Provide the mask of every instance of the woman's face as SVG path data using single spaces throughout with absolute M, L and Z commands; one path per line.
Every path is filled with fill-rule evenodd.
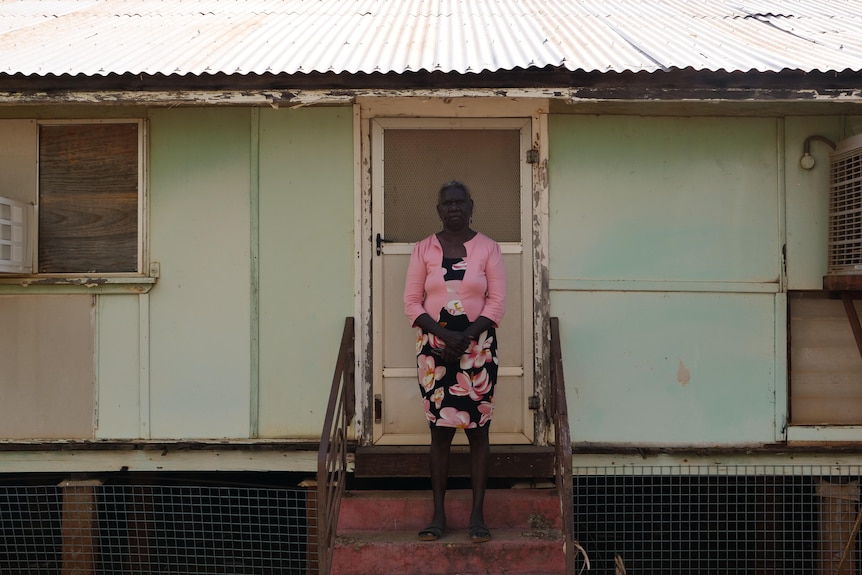
M 444 229 L 459 230 L 469 226 L 473 207 L 473 203 L 464 190 L 457 188 L 447 188 L 440 194 L 437 207 L 438 215 L 443 225 Z

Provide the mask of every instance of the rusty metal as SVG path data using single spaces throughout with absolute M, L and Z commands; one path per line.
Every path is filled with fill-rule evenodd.
M 556 483 L 560 498 L 562 522 L 566 560 L 566 573 L 573 574 L 575 569 L 574 510 L 572 464 L 572 448 L 567 409 L 567 404 L 558 317 L 550 317 L 551 340 L 550 344 L 553 421 L 554 425 L 556 457 L 555 466 Z
M 320 575 L 328 575 L 333 552 L 340 504 L 345 488 L 348 441 L 348 427 L 354 418 L 355 412 L 354 400 L 355 394 L 354 386 L 355 380 L 354 321 L 353 317 L 346 317 L 334 373 L 318 452 L 317 491 L 318 566 Z

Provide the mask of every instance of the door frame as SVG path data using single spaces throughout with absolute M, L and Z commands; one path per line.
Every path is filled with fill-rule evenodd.
M 532 163 L 532 211 L 530 231 L 522 240 L 523 250 L 532 253 L 533 369 L 534 392 L 538 400 L 537 416 L 534 420 L 534 445 L 549 444 L 549 421 L 550 395 L 548 371 L 549 336 L 548 259 L 548 230 L 547 117 L 549 101 L 543 98 L 528 99 L 467 97 L 461 98 L 435 98 L 414 96 L 390 98 L 358 98 L 354 106 L 355 192 L 355 244 L 356 264 L 355 271 L 356 357 L 356 437 L 361 445 L 371 445 L 373 440 L 373 332 L 371 291 L 373 251 L 372 224 L 372 118 L 411 118 L 415 119 L 448 118 L 455 120 L 471 118 L 482 119 L 501 118 L 530 120 L 532 130 L 532 148 L 538 151 L 538 161 Z

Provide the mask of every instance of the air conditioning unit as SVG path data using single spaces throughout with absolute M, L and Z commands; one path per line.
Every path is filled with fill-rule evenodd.
M 831 155 L 830 167 L 829 221 L 828 242 L 828 270 L 824 280 L 824 289 L 860 289 L 862 285 L 862 134 L 838 142 Z
M 32 273 L 32 256 L 31 227 L 33 206 L 22 202 L 0 197 L 0 273 Z

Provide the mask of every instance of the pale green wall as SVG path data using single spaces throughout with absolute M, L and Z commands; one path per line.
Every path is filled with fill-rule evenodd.
M 774 291 L 778 290 L 781 237 L 779 120 L 767 118 L 702 118 L 554 116 L 550 122 L 550 247 L 551 313 L 560 317 L 574 442 L 675 443 L 764 443 L 774 440 L 776 365 L 776 329 L 784 320 L 777 317 Z
M 150 258 L 161 263 L 161 278 L 150 294 L 150 405 L 151 435 L 155 438 L 196 438 L 247 437 L 249 432 L 250 356 L 250 113 L 248 109 L 158 109 L 150 113 Z
M 265 110 L 260 113 L 260 416 L 260 437 L 286 437 L 319 438 L 345 317 L 353 315 L 354 208 L 352 108 L 317 108 L 294 110 Z
M 560 317 L 575 442 L 674 443 L 764 443 L 779 438 L 785 412 L 785 310 L 778 283 L 781 244 L 787 241 L 787 288 L 819 289 L 825 258 L 827 148 L 815 142 L 811 149 L 819 163 L 810 173 L 797 166 L 804 137 L 818 133 L 837 140 L 857 132 L 860 119 L 831 116 L 761 118 L 584 116 L 555 114 L 550 117 L 550 312 Z M 113 109 L 76 110 L 75 117 L 149 115 L 150 257 L 161 264 L 162 277 L 149 295 L 149 345 L 140 339 L 147 304 L 136 295 L 99 295 L 96 309 L 98 438 L 135 438 L 148 419 L 154 438 L 245 438 L 257 424 L 260 437 L 314 438 L 319 431 L 344 317 L 354 313 L 354 202 L 352 110 L 348 107 L 281 110 L 237 108 Z M 7 114 L 19 117 L 68 117 L 69 110 L 30 109 Z M 139 402 L 142 373 L 150 379 L 150 411 L 142 414 Z M 149 374 L 138 359 L 149 348 Z M 688 384 L 681 383 L 680 361 L 689 374 Z M 250 402 L 259 391 L 258 419 Z M 257 254 L 258 275 L 250 263 Z M 251 339 L 258 327 L 258 347 Z
M 574 443 L 588 442 L 638 444 L 727 443 L 772 442 L 773 436 L 775 374 L 773 362 L 775 347 L 773 296 L 768 294 L 621 292 L 560 291 L 552 294 L 552 314 L 560 317 L 572 436 Z
M 800 164 L 805 139 L 812 135 L 822 135 L 836 142 L 847 135 L 842 128 L 844 123 L 840 117 L 792 117 L 785 121 L 786 210 L 787 226 L 787 279 L 788 289 L 822 289 L 822 276 L 827 272 L 827 243 L 830 146 L 818 141 L 811 142 L 810 152 L 817 162 L 812 170 L 801 169 Z
M 554 116 L 550 122 L 551 218 L 551 277 L 559 279 L 777 282 L 779 270 L 777 119 L 740 118 L 647 118 L 612 116 Z
M 253 390 L 259 385 L 259 437 L 318 438 L 344 318 L 353 315 L 354 202 L 352 108 L 310 108 L 297 110 L 203 109 L 152 110 L 149 115 L 150 147 L 150 258 L 161 266 L 161 277 L 149 296 L 149 412 L 141 414 L 140 389 L 148 383 L 141 375 L 140 303 L 137 295 L 101 296 L 98 309 L 98 438 L 137 438 L 149 423 L 152 438 L 248 438 L 254 428 Z M 258 277 L 252 278 L 252 242 L 257 237 Z M 259 353 L 253 347 L 251 333 L 259 325 Z M 255 210 L 260 227 L 253 230 Z

